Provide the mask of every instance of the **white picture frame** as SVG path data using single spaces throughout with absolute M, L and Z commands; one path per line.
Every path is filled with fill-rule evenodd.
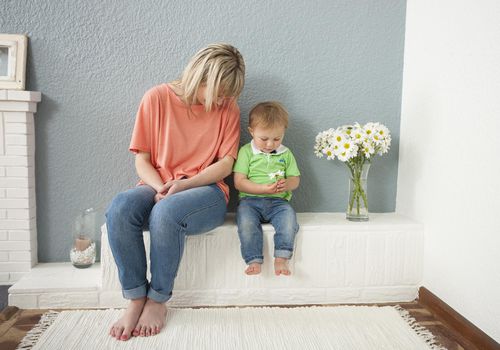
M 28 38 L 24 35 L 4 34 L 0 34 L 0 89 L 25 90 L 25 81 L 27 46 Z

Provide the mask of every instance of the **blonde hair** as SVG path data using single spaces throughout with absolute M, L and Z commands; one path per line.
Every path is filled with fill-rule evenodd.
M 262 102 L 253 107 L 249 114 L 249 127 L 252 128 L 259 126 L 263 128 L 273 128 L 278 126 L 282 126 L 286 129 L 288 126 L 288 112 L 280 102 L 274 101 L 265 101 L 267 102 Z
M 179 80 L 172 83 L 181 89 L 181 97 L 185 103 L 191 105 L 195 103 L 198 89 L 202 85 L 206 85 L 206 91 L 205 110 L 210 111 L 215 105 L 220 93 L 225 97 L 233 97 L 238 98 L 244 86 L 245 72 L 245 64 L 242 56 L 238 50 L 231 45 L 224 43 L 214 43 L 199 51 L 192 57 Z

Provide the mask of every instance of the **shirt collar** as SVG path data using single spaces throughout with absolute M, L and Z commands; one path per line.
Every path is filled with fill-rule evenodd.
M 272 153 L 270 154 L 275 155 L 281 154 L 287 151 L 288 149 L 286 146 L 282 145 L 281 145 Z M 263 152 L 256 147 L 254 142 L 252 139 L 251 143 L 251 147 L 254 155 L 255 154 L 268 154 L 264 152 Z

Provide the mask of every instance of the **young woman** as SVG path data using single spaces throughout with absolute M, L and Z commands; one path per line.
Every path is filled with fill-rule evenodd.
M 237 156 L 240 133 L 240 115 L 237 101 L 244 84 L 245 65 L 241 54 L 231 44 L 211 44 L 197 53 L 190 61 L 179 80 L 151 88 L 141 100 L 129 149 L 135 154 L 135 165 L 140 181 L 137 187 L 116 195 L 106 213 L 109 243 L 118 268 L 123 296 L 131 301 L 123 316 L 110 328 L 110 335 L 120 340 L 127 340 L 132 336 L 148 336 L 158 334 L 164 325 L 167 310 L 165 304 L 170 298 L 184 247 L 185 236 L 207 232 L 222 224 L 224 220 L 228 198 L 228 187 L 222 180 L 231 173 L 234 161 Z M 148 226 L 151 236 L 150 262 L 151 282 L 146 279 L 147 266 L 143 237 L 143 228 Z

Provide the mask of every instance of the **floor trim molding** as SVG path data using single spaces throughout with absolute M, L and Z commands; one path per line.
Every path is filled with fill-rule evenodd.
M 489 350 L 500 350 L 500 344 L 460 314 L 438 297 L 426 288 L 422 286 L 419 289 L 419 293 L 418 302 L 427 308 L 438 318 L 442 319 L 447 324 L 461 335 L 467 340 L 480 349 Z

